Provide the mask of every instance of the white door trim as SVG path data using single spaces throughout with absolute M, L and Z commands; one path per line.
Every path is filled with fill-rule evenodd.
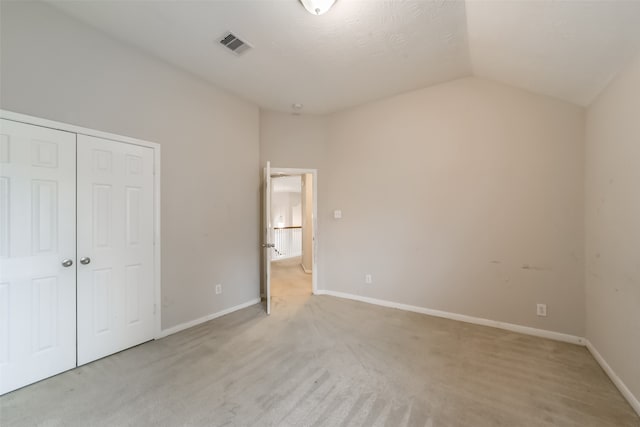
M 318 292 L 317 283 L 318 272 L 317 265 L 318 249 L 318 211 L 317 206 L 318 197 L 317 188 L 318 176 L 317 169 L 284 168 L 277 168 L 271 167 L 271 177 L 275 174 L 294 175 L 312 174 L 313 178 L 313 237 L 312 276 L 312 293 L 317 296 Z
M 162 337 L 161 318 L 161 206 L 161 181 L 160 177 L 161 165 L 161 149 L 160 144 L 139 139 L 101 131 L 32 116 L 0 109 L 0 118 L 13 121 L 90 136 L 126 143 L 147 147 L 153 149 L 154 157 L 154 270 L 155 302 L 156 323 L 155 332 L 156 339 Z
M 270 316 L 271 306 L 271 266 L 272 252 L 270 246 L 273 242 L 273 227 L 271 223 L 271 197 L 272 193 L 271 182 L 271 174 L 270 163 L 268 160 L 263 174 L 264 178 L 263 186 L 263 217 L 264 227 L 263 250 L 262 254 L 264 266 L 264 282 L 265 302 L 266 314 Z

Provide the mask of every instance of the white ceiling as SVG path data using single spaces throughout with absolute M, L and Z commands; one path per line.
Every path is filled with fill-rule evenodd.
M 584 1 L 467 1 L 468 33 L 471 61 L 474 74 L 517 86 L 536 92 L 566 100 L 584 106 L 589 105 L 617 72 L 632 58 L 640 52 L 640 1 L 612 1 L 608 0 Z
M 272 192 L 301 192 L 302 188 L 301 176 L 282 176 L 280 177 L 272 177 Z
M 588 105 L 616 72 L 640 50 L 640 1 L 604 0 L 596 1 L 508 0 L 503 1 L 391 0 L 339 0 L 327 14 L 318 17 L 307 13 L 298 0 L 166 1 L 52 1 L 56 7 L 112 35 L 266 108 L 290 112 L 292 103 L 302 103 L 306 113 L 326 113 L 403 92 L 470 75 L 482 76 L 583 105 Z M 255 47 L 238 58 L 217 44 L 217 39 L 228 29 Z

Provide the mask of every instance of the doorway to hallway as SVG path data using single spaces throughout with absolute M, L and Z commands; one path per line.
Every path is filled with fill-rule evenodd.
M 312 169 L 271 168 L 268 161 L 264 171 L 263 218 L 264 235 L 262 244 L 263 250 L 263 293 L 267 315 L 276 301 L 284 297 L 301 296 L 307 297 L 316 292 L 317 286 L 317 171 Z

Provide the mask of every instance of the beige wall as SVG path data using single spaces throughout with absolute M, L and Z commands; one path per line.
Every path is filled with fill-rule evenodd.
M 43 4 L 30 2 L 1 2 L 1 56 L 0 105 L 4 109 L 157 142 L 162 145 L 162 285 L 163 301 L 162 324 L 165 328 L 222 310 L 258 297 L 258 263 L 259 111 L 257 107 L 105 36 Z M 215 295 L 214 287 L 217 282 L 224 285 L 223 295 Z
M 412 92 L 338 113 L 325 118 L 297 116 L 261 111 L 261 163 L 270 160 L 275 166 L 319 168 L 319 193 L 318 270 L 319 289 L 326 289 L 578 335 L 584 335 L 583 238 L 584 111 L 579 107 L 477 78 L 468 78 Z M 549 316 L 545 318 L 535 316 L 536 303 L 548 303 Z M 333 209 L 343 210 L 343 220 L 332 219 Z M 364 285 L 364 274 L 373 274 L 373 284 Z
M 320 174 L 324 169 L 326 158 L 326 143 L 327 121 L 326 116 L 298 115 L 261 110 L 260 115 L 260 161 L 263 166 L 270 160 L 272 168 L 301 168 L 318 169 Z
M 589 109 L 587 114 L 586 213 L 586 330 L 587 337 L 635 396 L 640 401 L 640 126 L 640 57 L 606 89 Z
M 326 209 L 342 209 L 343 220 L 330 220 L 323 232 L 327 269 L 323 283 L 326 289 L 583 336 L 584 332 L 583 210 L 584 114 L 580 107 L 477 78 L 465 78 L 332 115 L 329 123 Z M 536 317 L 536 303 L 548 303 L 548 317 Z M 373 285 L 364 285 L 364 274 L 373 274 Z
M 318 282 L 319 289 L 323 289 L 321 284 L 323 279 L 324 266 L 323 241 L 323 231 L 330 214 L 324 201 L 326 189 L 325 184 L 327 180 L 327 116 L 299 115 L 260 110 L 260 162 L 263 167 L 269 160 L 272 167 L 287 168 L 317 169 L 318 213 L 316 236 L 318 253 L 316 259 L 316 270 L 314 273 Z
M 304 174 L 302 177 L 302 228 L 302 259 L 301 261 L 303 268 L 307 273 L 312 272 L 313 264 L 312 259 L 313 261 L 313 174 Z

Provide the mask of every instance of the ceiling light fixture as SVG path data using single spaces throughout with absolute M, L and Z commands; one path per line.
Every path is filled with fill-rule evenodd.
M 336 0 L 299 0 L 308 12 L 314 15 L 321 15 L 325 13 L 332 7 Z

